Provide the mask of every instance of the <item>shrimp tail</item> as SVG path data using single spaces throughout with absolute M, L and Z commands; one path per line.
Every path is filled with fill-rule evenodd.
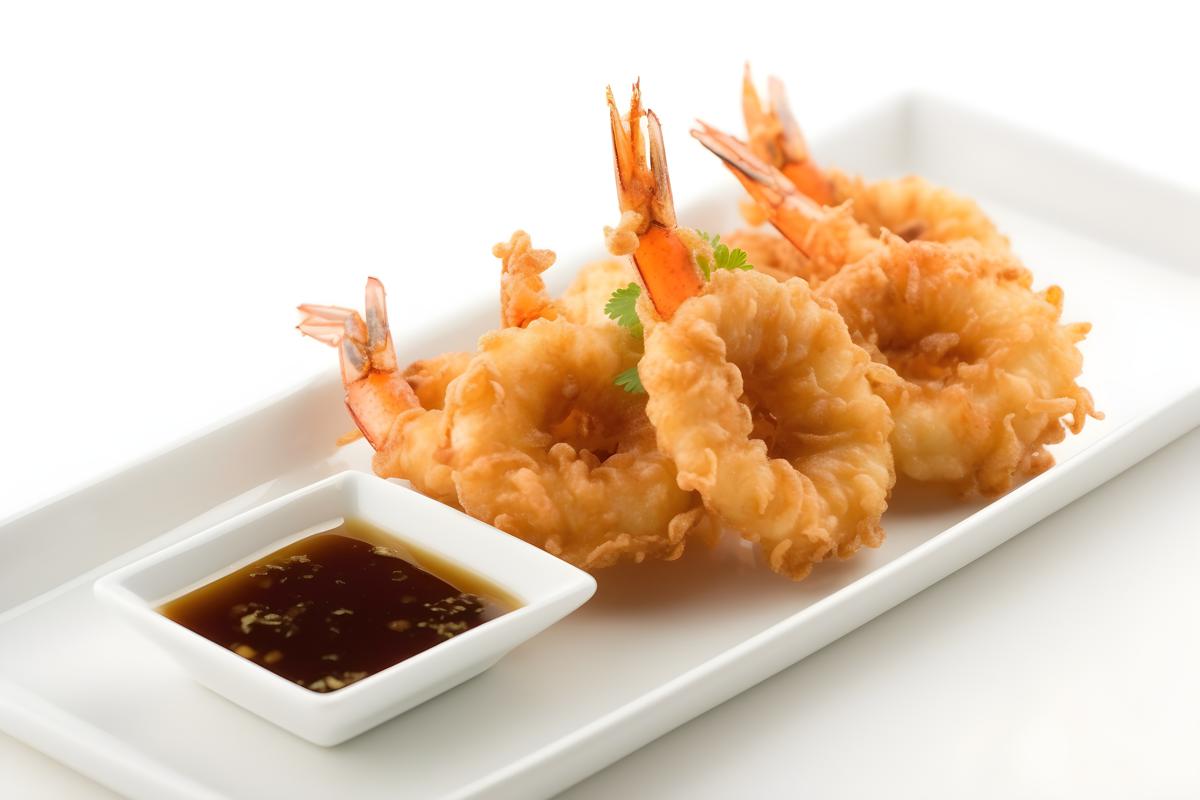
M 853 218 L 849 202 L 833 207 L 824 207 L 798 190 L 781 171 L 759 158 L 748 145 L 731 136 L 700 122 L 691 134 L 722 160 L 747 191 L 774 227 L 811 262 L 808 280 L 820 282 L 848 264 L 859 260 L 880 248 L 879 240 Z
M 813 220 L 821 218 L 821 209 L 815 202 L 800 193 L 782 172 L 756 155 L 750 146 L 734 137 L 701 121 L 697 121 L 698 128 L 691 130 L 692 136 L 721 160 L 751 196 L 771 217 L 773 222 L 782 214 L 801 214 Z M 787 232 L 780 228 L 786 237 Z
M 297 328 L 302 333 L 335 348 L 338 346 L 345 332 L 345 320 L 356 313 L 351 309 L 335 306 L 329 306 L 310 304 L 303 304 L 297 308 L 304 316 Z
M 396 418 L 407 410 L 420 407 L 417 397 L 398 369 L 397 359 L 387 319 L 385 292 L 382 284 L 377 278 L 368 278 L 365 295 L 365 319 L 353 310 L 341 307 L 307 304 L 298 307 L 303 317 L 298 329 L 304 334 L 338 348 L 346 405 L 357 427 L 376 450 L 382 447 Z
M 748 62 L 744 71 L 742 99 L 743 115 L 751 148 L 756 155 L 781 171 L 795 187 L 821 205 L 833 205 L 835 198 L 832 184 L 812 158 L 807 143 L 793 112 L 782 82 L 775 76 L 768 77 L 768 92 L 769 106 L 765 109 L 756 90 Z
M 628 118 L 621 117 L 610 86 L 607 92 L 619 204 L 625 218 L 635 213 L 633 230 L 639 240 L 632 254 L 633 262 L 656 310 L 662 319 L 669 319 L 684 300 L 701 292 L 704 284 L 691 251 L 676 232 L 676 218 L 660 122 L 654 112 L 642 109 L 639 83 L 634 83 Z M 642 117 L 646 117 L 646 135 L 642 131 Z

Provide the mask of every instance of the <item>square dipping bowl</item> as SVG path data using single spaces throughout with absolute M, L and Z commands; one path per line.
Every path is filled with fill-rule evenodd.
M 168 653 L 198 681 L 238 705 L 317 745 L 333 747 L 483 672 L 510 651 L 588 601 L 597 586 L 592 576 L 533 546 L 406 487 L 365 473 L 346 471 L 265 504 L 100 578 L 94 585 L 95 595 Z M 520 604 L 517 608 L 439 643 L 414 656 L 330 693 L 315 692 L 292 682 L 173 621 L 157 610 L 163 603 L 216 580 L 302 538 L 333 527 L 348 517 L 363 520 L 386 532 L 396 543 L 473 573 L 500 588 Z

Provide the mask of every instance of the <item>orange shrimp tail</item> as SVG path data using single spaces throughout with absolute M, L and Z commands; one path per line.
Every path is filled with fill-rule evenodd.
M 297 327 L 300 332 L 330 346 L 337 347 L 345 334 L 346 320 L 357 313 L 351 309 L 335 306 L 329 306 L 313 304 L 303 304 L 297 307 L 303 316 L 301 322 Z
M 768 217 L 772 224 L 801 251 L 807 252 L 806 234 L 815 222 L 821 218 L 822 210 L 813 200 L 803 194 L 776 168 L 760 159 L 747 144 L 702 122 L 698 122 L 699 128 L 691 130 L 693 137 L 720 158 Z
M 382 448 L 396 418 L 405 411 L 419 407 L 419 401 L 399 371 L 387 319 L 384 287 L 376 278 L 369 278 L 366 287 L 365 319 L 355 311 L 341 307 L 307 304 L 299 306 L 303 318 L 298 328 L 302 333 L 339 349 L 342 378 L 346 392 L 345 401 L 352 419 L 375 450 Z
M 610 86 L 607 91 L 614 156 L 614 166 L 620 207 L 623 212 L 634 212 L 641 217 L 637 228 L 638 246 L 631 256 L 656 311 L 662 319 L 669 319 L 685 300 L 700 293 L 704 284 L 691 252 L 675 233 L 676 219 L 660 122 L 655 114 L 641 107 L 640 82 L 634 84 L 628 118 L 622 119 Z M 643 138 L 641 122 L 644 116 L 647 122 L 647 135 Z
M 792 111 L 782 82 L 773 76 L 768 79 L 769 108 L 764 108 L 751 77 L 750 67 L 747 63 L 745 68 L 742 99 L 743 113 L 751 149 L 760 158 L 781 171 L 798 190 L 822 205 L 834 204 L 834 191 L 830 181 L 813 160 L 804 137 Z
M 654 224 L 639 240 L 639 247 L 633 255 L 633 260 L 655 309 L 663 320 L 669 320 L 684 301 L 700 292 L 703 287 L 703 283 L 694 266 L 691 252 L 670 229 Z

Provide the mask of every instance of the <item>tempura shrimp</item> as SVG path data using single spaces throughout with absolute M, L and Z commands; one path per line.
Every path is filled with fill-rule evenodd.
M 676 461 L 679 487 L 698 490 L 710 512 L 761 548 L 771 569 L 796 580 L 805 577 L 815 563 L 834 556 L 846 558 L 862 546 L 877 546 L 884 539 L 880 519 L 895 477 L 888 440 L 892 425 L 886 404 L 872 393 L 866 375 L 871 363 L 866 352 L 852 343 L 845 325 L 831 303 L 817 299 L 807 284 L 794 279 L 783 283 L 753 272 L 716 271 L 709 282 L 702 278 L 695 259 L 698 237 L 676 225 L 659 123 L 652 112 L 642 112 L 637 85 L 627 120 L 622 120 L 609 92 L 618 192 L 626 226 L 636 231 L 635 263 L 647 292 L 638 307 L 645 329 L 645 354 L 637 369 L 649 397 L 646 412 L 656 428 L 658 447 Z M 641 133 L 642 115 L 648 116 L 648 165 Z
M 696 494 L 677 487 L 673 463 L 655 449 L 653 431 L 644 413 L 645 397 L 629 394 L 613 384 L 613 377 L 636 362 L 637 352 L 628 333 L 614 326 L 592 326 L 561 319 L 535 318 L 524 327 L 510 326 L 481 337 L 478 351 L 444 387 L 441 409 L 424 408 L 416 391 L 398 374 L 381 284 L 373 277 L 367 284 L 366 321 L 352 310 L 325 306 L 303 306 L 302 332 L 340 348 L 346 403 L 358 427 L 376 451 L 372 466 L 377 475 L 407 479 L 415 488 L 586 569 L 608 566 L 621 560 L 672 559 L 681 555 L 688 540 L 711 540 L 713 528 Z M 447 364 L 444 378 L 459 366 Z
M 449 462 L 444 412 L 437 408 L 423 406 L 421 398 L 399 370 L 387 318 L 384 287 L 376 278 L 369 278 L 365 289 L 365 320 L 355 310 L 333 306 L 303 305 L 299 309 L 305 316 L 298 327 L 302 333 L 338 348 L 347 409 L 358 428 L 375 451 L 372 468 L 380 476 L 406 479 L 419 491 L 448 505 L 459 507 Z M 456 355 L 427 372 L 437 387 L 425 387 L 420 393 L 433 400 L 445 394 L 444 371 L 453 372 L 462 358 Z
M 1063 292 L 1056 286 L 1038 294 L 1013 281 L 996 280 L 989 260 L 998 257 L 985 251 L 968 252 L 923 241 L 910 243 L 885 232 L 883 251 L 843 270 L 820 287 L 819 294 L 834 301 L 856 339 L 889 369 L 873 373 L 876 391 L 887 401 L 895 421 L 892 443 L 898 472 L 918 480 L 947 483 L 966 493 L 999 494 L 1008 490 L 1016 479 L 1041 473 L 1055 462 L 1044 447 L 1062 440 L 1068 431 L 1079 434 L 1088 415 L 1099 418 L 1091 394 L 1077 383 L 1083 363 L 1078 346 L 1091 327 L 1088 323 L 1060 324 Z
M 481 338 L 479 353 L 453 387 L 447 404 L 452 446 L 458 466 L 454 479 L 462 506 L 468 513 L 587 570 L 608 566 L 622 560 L 675 559 L 690 539 L 711 540 L 713 529 L 695 493 L 677 486 L 674 463 L 656 448 L 654 431 L 645 413 L 646 397 L 628 393 L 613 383 L 614 377 L 637 363 L 638 352 L 629 333 L 614 326 L 590 326 L 559 320 L 538 319 L 523 328 L 505 328 Z
M 1040 294 L 1032 292 L 1032 274 L 1009 253 L 974 243 L 907 242 L 885 231 L 854 261 L 846 261 L 820 281 L 819 295 L 834 300 L 856 338 L 890 369 L 872 371 L 873 383 L 891 408 L 897 425 L 892 442 L 898 472 L 918 480 L 950 483 L 965 493 L 997 494 L 1007 490 L 1016 478 L 1038 473 L 1054 463 L 1044 446 L 1061 440 L 1067 431 L 1079 432 L 1087 415 L 1096 416 L 1090 394 L 1076 384 L 1082 358 L 1076 347 L 1091 326 L 1058 324 L 1062 292 L 1055 286 Z M 822 243 L 850 234 L 865 243 L 870 236 L 793 189 L 775 168 L 763 163 L 740 142 L 708 127 L 693 132 L 772 213 L 772 222 L 795 243 L 832 264 L 841 254 Z M 1059 421 L 1070 414 L 1068 426 Z
M 744 248 L 770 265 L 774 273 L 794 274 L 816 287 L 849 265 L 886 250 L 878 232 L 874 232 L 852 215 L 853 203 L 846 202 L 834 207 L 822 206 L 802 192 L 778 169 L 757 156 L 747 144 L 726 133 L 700 122 L 692 132 L 693 137 L 721 159 L 754 200 L 766 218 L 800 253 L 796 256 L 780 255 L 787 250 L 756 231 L 736 233 L 728 237 L 731 243 Z M 986 248 L 977 241 L 965 239 L 944 244 L 968 256 L 988 256 L 978 261 L 997 279 L 1015 282 L 1026 288 L 1032 286 L 1032 274 L 1007 250 Z
M 689 538 L 711 539 L 713 528 L 696 494 L 677 487 L 673 462 L 656 449 L 653 429 L 645 415 L 645 399 L 613 385 L 614 377 L 636 365 L 639 354 L 634 338 L 603 315 L 604 304 L 613 290 L 632 280 L 632 270 L 615 259 L 594 262 L 584 268 L 561 300 L 551 300 L 540 275 L 556 261 L 552 251 L 532 249 L 528 235 L 519 231 L 492 252 L 502 259 L 502 329 L 481 338 L 478 353 L 451 392 L 448 417 L 452 449 L 458 466 L 454 479 L 463 508 L 469 513 L 585 569 L 600 568 L 622 560 L 677 559 Z
M 834 169 L 822 170 L 813 159 L 789 103 L 781 81 L 774 77 L 768 79 L 768 106 L 764 107 L 756 90 L 747 64 L 744 76 L 742 102 L 750 147 L 757 156 L 781 171 L 798 190 L 821 205 L 838 206 L 846 203 L 854 218 L 866 225 L 873 236 L 887 230 L 904 239 L 950 243 L 973 241 L 987 249 L 1008 254 L 1011 244 L 975 201 L 914 175 L 892 180 L 867 181 Z

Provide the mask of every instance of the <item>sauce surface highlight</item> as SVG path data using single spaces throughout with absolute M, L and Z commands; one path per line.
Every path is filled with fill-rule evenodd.
M 160 613 L 212 641 L 289 680 L 317 692 L 334 691 L 402 661 L 515 608 L 518 603 L 483 578 L 406 547 L 364 521 L 348 519 L 335 528 L 311 535 L 159 607 Z

